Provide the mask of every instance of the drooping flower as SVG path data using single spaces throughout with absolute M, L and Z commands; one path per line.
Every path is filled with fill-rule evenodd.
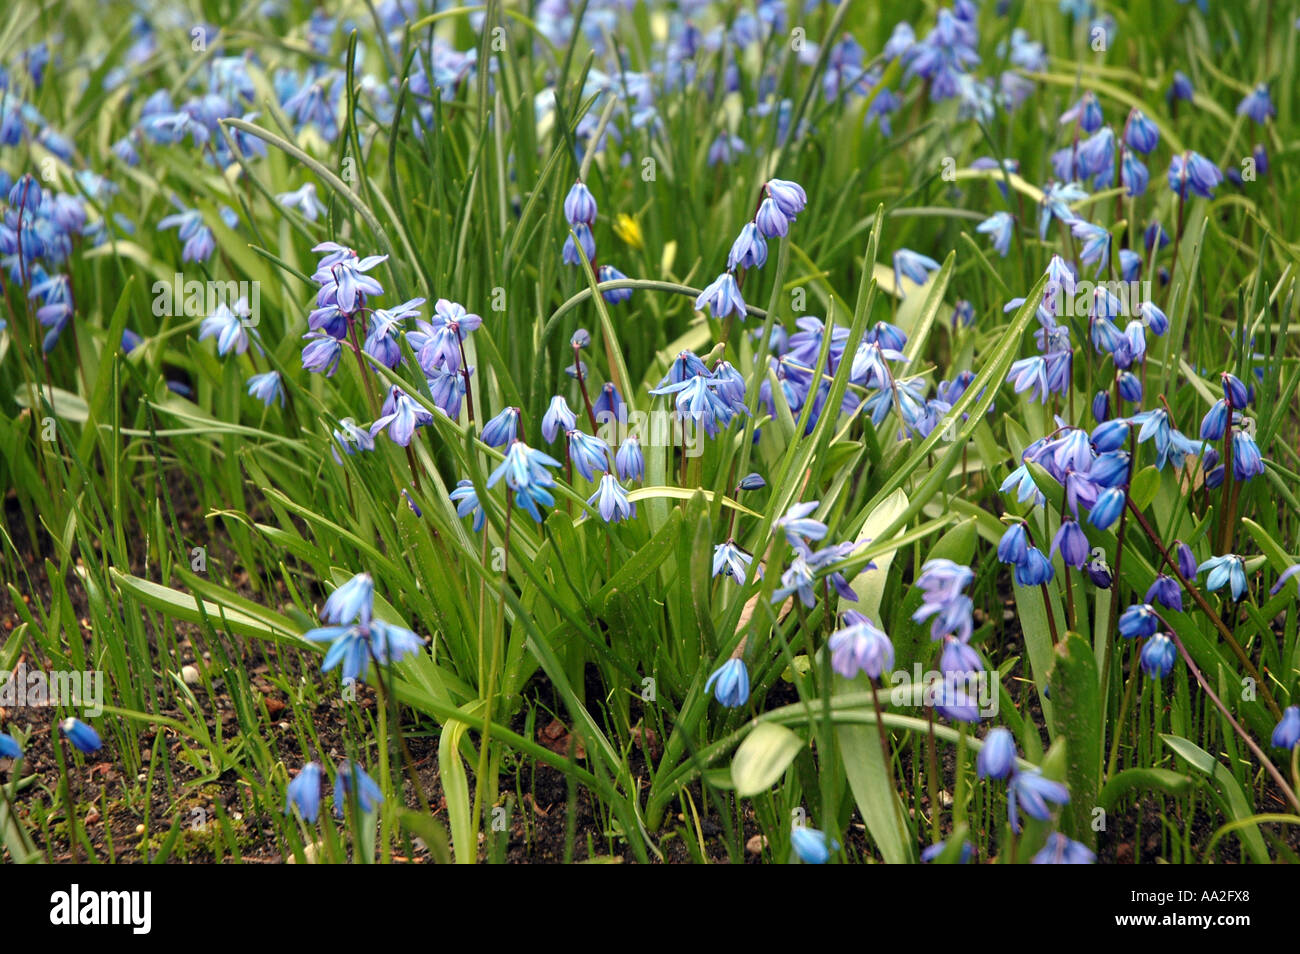
M 321 618 L 328 622 L 340 624 L 359 620 L 364 623 L 370 622 L 373 612 L 374 584 L 373 579 L 369 573 L 363 572 L 355 575 L 331 594 L 327 600 L 321 613 Z
M 1008 729 L 1001 727 L 994 727 L 987 735 L 977 757 L 977 773 L 980 778 L 989 778 L 1004 780 L 1010 777 L 1016 769 L 1016 748 L 1014 738 Z
M 1004 258 L 1008 255 L 1014 230 L 1014 220 L 1010 214 L 1004 211 L 998 211 L 976 227 L 976 231 L 989 236 L 994 249 Z
M 741 707 L 748 699 L 750 688 L 748 672 L 743 661 L 739 658 L 730 658 L 712 673 L 706 682 L 704 689 L 705 693 L 712 691 L 716 700 L 725 707 Z
M 1292 705 L 1285 709 L 1271 736 L 1271 744 L 1275 747 L 1289 750 L 1295 748 L 1300 741 L 1300 706 Z
M 517 435 L 520 409 L 516 407 L 510 406 L 505 408 L 497 415 L 484 424 L 481 435 L 481 440 L 487 445 L 493 447 L 502 447 L 514 441 Z
M 1180 155 L 1176 155 L 1172 158 L 1167 177 L 1171 189 L 1182 198 L 1188 198 L 1190 193 L 1208 199 L 1214 199 L 1214 190 L 1223 180 L 1223 175 L 1215 164 L 1200 154 L 1190 151 Z
M 247 381 L 247 394 L 260 400 L 268 406 L 277 399 L 280 405 L 284 406 L 284 396 L 281 379 L 279 373 L 275 371 L 270 371 L 260 374 L 254 375 Z
M 1096 859 L 1094 852 L 1082 843 L 1072 840 L 1057 831 L 1049 835 L 1043 848 L 1032 857 L 1031 864 L 1093 864 Z
M 334 791 L 335 815 L 341 819 L 344 815 L 344 806 L 354 798 L 357 806 L 362 813 L 369 813 L 374 810 L 375 806 L 384 801 L 384 797 L 378 785 L 365 771 L 362 767 L 350 760 L 346 760 L 337 765 Z
M 284 813 L 288 814 L 294 806 L 308 824 L 314 824 L 318 818 L 322 789 L 322 769 L 318 763 L 311 761 L 306 764 L 288 786 Z
M 1069 803 L 1068 789 L 1062 783 L 1046 779 L 1036 767 L 1014 773 L 1008 786 L 1008 816 L 1013 831 L 1021 832 L 1020 810 L 1038 821 L 1047 821 L 1052 817 L 1049 804 L 1062 805 Z
M 829 859 L 832 852 L 839 850 L 840 844 L 819 830 L 802 825 L 794 825 L 791 832 L 791 847 L 800 861 L 806 864 L 825 864 Z
M 1159 618 L 1151 605 L 1144 603 L 1132 605 L 1125 609 L 1118 619 L 1118 629 L 1121 636 L 1131 639 L 1137 637 L 1148 637 L 1155 633 L 1159 623 Z
M 20 745 L 10 736 L 4 733 L 0 733 L 0 758 L 13 759 L 23 758 L 23 751 Z
M 901 296 L 903 287 L 901 279 L 905 276 L 914 283 L 918 285 L 924 285 L 930 272 L 937 271 L 940 267 L 940 263 L 927 256 L 904 248 L 895 252 L 893 258 L 893 265 L 895 286 Z
M 734 313 L 742 320 L 746 317 L 746 306 L 732 272 L 728 270 L 719 275 L 716 279 L 702 290 L 695 302 L 695 310 L 702 311 L 707 307 L 715 319 L 722 319 Z
M 744 585 L 753 556 L 737 545 L 734 540 L 730 539 L 722 543 L 715 545 L 712 566 L 712 576 L 716 577 L 722 574 L 730 577 L 738 584 Z
M 873 681 L 893 667 L 894 649 L 887 635 L 862 613 L 851 610 L 842 614 L 845 625 L 830 636 L 827 644 L 831 654 L 833 669 L 846 679 L 854 679 L 859 672 L 866 672 Z
M 474 520 L 472 527 L 474 532 L 480 532 L 486 521 L 486 515 L 481 506 L 472 482 L 466 479 L 461 479 L 457 484 L 456 488 L 449 493 L 449 498 L 457 503 L 457 516 L 463 518 L 473 513 Z
M 1177 649 L 1169 637 L 1158 632 L 1143 645 L 1139 659 L 1141 667 L 1150 678 L 1162 679 L 1171 672 L 1177 659 Z
M 99 751 L 102 747 L 102 741 L 97 732 L 89 725 L 74 717 L 68 717 L 61 722 L 59 727 L 62 734 L 78 751 L 87 754 Z
M 601 479 L 597 491 L 587 500 L 587 504 L 596 506 L 602 519 L 609 523 L 620 522 L 624 520 L 634 518 L 636 514 L 636 505 L 629 500 L 627 490 L 620 485 L 617 476 L 607 471 Z

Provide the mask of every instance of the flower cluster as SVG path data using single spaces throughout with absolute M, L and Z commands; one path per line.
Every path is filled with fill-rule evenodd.
M 696 309 L 702 311 L 707 307 L 714 318 L 720 320 L 733 314 L 743 321 L 746 316 L 746 304 L 741 296 L 740 285 L 746 270 L 761 268 L 768 259 L 767 240 L 788 235 L 790 225 L 805 208 L 808 199 L 804 190 L 797 182 L 775 178 L 766 181 L 753 218 L 741 230 L 729 251 L 726 270 L 700 292 L 695 303 Z

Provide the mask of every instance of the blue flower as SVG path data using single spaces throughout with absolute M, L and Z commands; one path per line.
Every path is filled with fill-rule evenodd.
M 1181 100 L 1191 101 L 1194 96 L 1194 90 L 1190 80 L 1182 71 L 1175 71 L 1172 83 L 1167 95 L 1168 100 L 1172 103 Z
M 391 440 L 400 446 L 409 446 L 418 427 L 425 426 L 433 422 L 433 415 L 427 411 L 409 395 L 395 385 L 390 388 L 389 394 L 381 410 L 382 416 L 370 425 L 370 434 L 372 438 L 386 429 Z
M 1077 121 L 1082 132 L 1091 133 L 1100 128 L 1104 120 L 1102 110 L 1095 94 L 1091 91 L 1085 91 L 1081 99 L 1059 116 L 1059 123 L 1065 125 Z
M 790 565 L 781 576 L 782 586 L 773 592 L 772 603 L 779 603 L 796 592 L 805 607 L 812 608 L 816 601 L 814 569 L 809 563 L 806 550 L 797 550 Z
M 369 451 L 374 449 L 374 440 L 366 429 L 360 427 L 350 418 L 343 418 L 339 423 L 339 428 L 333 430 L 332 434 L 338 444 L 349 456 L 358 451 Z
M 621 421 L 625 419 L 626 404 L 612 382 L 606 382 L 603 386 L 593 402 L 592 409 L 598 421 Z
M 327 600 L 320 616 L 325 621 L 338 624 L 349 623 L 358 620 L 363 623 L 369 623 L 373 612 L 374 584 L 370 574 L 363 572 L 355 575 L 331 594 Z
M 1074 221 L 1075 217 L 1068 204 L 1088 198 L 1088 193 L 1076 182 L 1061 183 L 1053 182 L 1044 191 L 1044 197 L 1041 201 L 1039 215 L 1039 233 L 1041 239 L 1045 239 L 1052 220 L 1055 218 L 1067 223 Z
M 807 542 L 821 540 L 826 536 L 829 528 L 823 523 L 809 517 L 820 505 L 819 500 L 793 504 L 783 516 L 777 519 L 773 525 L 774 529 L 784 532 L 790 545 L 796 548 L 806 548 Z
M 1048 821 L 1052 815 L 1049 804 L 1062 805 L 1069 803 L 1069 792 L 1062 783 L 1045 779 L 1037 768 L 1014 773 L 1008 788 L 1008 816 L 1013 831 L 1021 832 L 1019 809 L 1023 809 L 1026 814 L 1039 821 Z
M 601 438 L 587 434 L 576 429 L 567 430 L 569 456 L 577 471 L 586 479 L 590 481 L 595 479 L 594 473 L 599 470 L 607 470 L 609 466 L 608 446 Z
M 997 556 L 1001 563 L 1019 565 L 1025 562 L 1028 556 L 1027 533 L 1023 522 L 1017 522 L 1008 527 L 1000 539 L 997 549 Z
M 315 184 L 307 182 L 297 190 L 277 194 L 275 198 L 277 203 L 287 208 L 298 210 L 308 221 L 315 222 L 320 214 L 324 212 L 325 208 L 316 195 Z
M 829 860 L 831 852 L 839 850 L 840 844 L 819 830 L 802 825 L 795 825 L 791 832 L 791 847 L 800 861 L 806 864 L 824 864 Z
M 295 806 L 307 823 L 314 824 L 319 813 L 322 785 L 322 769 L 318 763 L 311 761 L 306 764 L 295 778 L 288 785 L 284 813 L 288 814 Z
M 601 264 L 597 270 L 597 281 L 601 283 L 623 280 L 629 277 L 618 269 L 606 264 Z M 611 304 L 619 304 L 629 300 L 633 294 L 633 288 L 615 288 L 602 291 L 602 297 Z
M 1097 453 L 1105 453 L 1118 450 L 1127 443 L 1130 429 L 1127 421 L 1123 419 L 1112 419 L 1102 423 L 1091 432 L 1090 440 Z
M 1231 373 L 1223 372 L 1220 377 L 1225 401 L 1234 409 L 1243 409 L 1249 405 L 1249 394 L 1248 390 L 1241 380 Z
M 384 797 L 377 783 L 358 764 L 346 759 L 337 766 L 334 790 L 335 812 L 336 817 L 342 818 L 344 814 L 344 805 L 354 797 L 361 813 L 370 813 L 378 803 L 384 802 Z
M 23 758 L 23 750 L 12 737 L 4 733 L 0 733 L 0 758 L 13 759 Z
M 752 491 L 760 489 L 766 486 L 766 482 L 762 476 L 756 472 L 752 472 L 741 479 L 737 485 L 737 491 Z
M 1154 150 L 1159 140 L 1159 134 L 1158 127 L 1139 109 L 1135 107 L 1131 110 L 1126 124 L 1124 136 L 1125 142 L 1128 146 L 1136 151 L 1145 155 Z
M 1024 563 L 1016 565 L 1014 576 L 1016 584 L 1024 586 L 1036 586 L 1050 581 L 1055 574 L 1050 560 L 1036 547 L 1029 547 Z
M 1087 537 L 1076 521 L 1068 518 L 1063 520 L 1053 540 L 1050 553 L 1053 557 L 1059 550 L 1064 564 L 1081 569 L 1087 561 L 1090 553 Z
M 765 240 L 754 223 L 750 222 L 744 226 L 732 246 L 727 259 L 728 273 L 737 268 L 760 268 L 766 263 L 768 252 Z
M 854 679 L 859 672 L 866 672 L 872 680 L 880 678 L 883 673 L 893 668 L 894 650 L 888 636 L 863 614 L 851 610 L 844 613 L 845 626 L 833 633 L 827 643 L 831 656 L 833 669 L 845 679 Z
M 1049 835 L 1043 848 L 1033 856 L 1031 864 L 1093 864 L 1097 857 L 1086 845 L 1072 840 L 1057 831 Z
M 708 150 L 707 161 L 709 166 L 714 166 L 720 163 L 730 164 L 736 156 L 746 153 L 748 148 L 743 140 L 737 136 L 724 132 L 715 139 Z
M 940 264 L 932 258 L 907 249 L 900 249 L 894 253 L 893 260 L 895 286 L 901 296 L 903 296 L 902 277 L 906 277 L 919 286 L 926 282 L 929 273 L 940 269 Z
M 1177 658 L 1177 650 L 1175 645 L 1167 635 L 1157 633 L 1150 638 L 1142 648 L 1139 659 L 1142 670 L 1151 678 L 1162 679 L 1172 671 Z
M 769 197 L 762 201 L 755 216 L 754 223 L 761 235 L 768 239 L 784 236 L 788 234 L 789 226 L 788 220 L 781 212 L 774 199 Z
M 787 220 L 794 221 L 796 217 L 806 207 L 807 197 L 805 191 L 798 183 L 788 180 L 773 178 L 768 181 L 765 186 L 765 192 L 776 204 L 779 210 Z
M 1217 166 L 1200 154 L 1190 151 L 1180 155 L 1176 155 L 1172 158 L 1168 173 L 1168 181 L 1171 189 L 1181 198 L 1186 199 L 1189 188 L 1192 194 L 1208 199 L 1214 199 L 1214 190 L 1223 180 L 1223 176 Z
M 165 217 L 158 222 L 158 229 L 178 228 L 178 236 L 184 244 L 182 251 L 182 262 L 206 262 L 215 250 L 215 239 L 212 232 L 204 223 L 200 212 L 196 210 L 185 210 Z
M 372 620 L 367 623 L 360 622 L 349 625 L 322 627 L 307 631 L 303 638 L 315 642 L 327 642 L 331 645 L 322 663 L 321 672 L 327 672 L 342 664 L 342 679 L 343 683 L 364 681 L 371 657 L 379 664 L 396 662 L 421 648 L 424 643 L 410 630 L 378 620 Z
M 570 189 L 564 201 L 563 206 L 565 216 L 570 225 L 585 224 L 589 226 L 594 223 L 597 215 L 597 204 L 590 190 L 582 181 L 578 179 Z
M 449 498 L 457 502 L 457 516 L 463 518 L 473 513 L 474 519 L 472 527 L 474 532 L 479 532 L 485 523 L 486 515 L 482 509 L 475 490 L 471 481 L 463 479 L 457 482 L 457 487 L 449 493 Z
M 1229 416 L 1229 406 L 1225 400 L 1220 399 L 1214 403 L 1204 416 L 1200 425 L 1199 435 L 1202 440 L 1213 441 L 1221 440 L 1225 434 Z
M 262 401 L 267 406 L 278 399 L 280 405 L 284 406 L 284 396 L 280 377 L 277 371 L 269 371 L 261 374 L 253 375 L 248 381 L 248 394 Z
M 1210 570 L 1206 583 L 1207 589 L 1213 593 L 1228 583 L 1234 600 L 1240 600 L 1247 590 L 1248 585 L 1241 556 L 1233 554 L 1228 554 L 1210 558 L 1198 567 L 1198 573 Z
M 1236 111 L 1239 116 L 1243 115 L 1248 117 L 1258 124 L 1265 124 L 1276 112 L 1271 101 L 1267 85 L 1262 83 L 1257 86 L 1241 100 Z
M 1097 263 L 1099 274 L 1109 261 L 1110 247 L 1110 235 L 1109 230 L 1077 218 L 1071 225 L 1071 230 L 1074 236 L 1084 242 L 1080 251 L 1080 261 L 1086 264 Z
M 562 259 L 565 264 L 578 266 L 582 264 L 584 255 L 587 262 L 594 261 L 596 254 L 596 248 L 594 238 L 588 225 L 583 222 L 572 226 L 571 234 L 566 238 L 562 251 Z M 580 246 L 582 255 L 578 254 Z
M 618 480 L 612 473 L 606 472 L 601 479 L 598 489 L 586 502 L 590 505 L 596 505 L 603 520 L 611 524 L 636 517 L 636 504 L 629 501 L 627 491 L 619 484 Z
M 1295 748 L 1300 741 L 1300 706 L 1292 705 L 1285 709 L 1280 720 L 1271 735 L 1271 744 L 1276 747 L 1288 750 Z
M 201 322 L 199 332 L 199 341 L 211 337 L 216 337 L 219 355 L 224 356 L 233 350 L 236 354 L 243 354 L 250 345 L 244 319 L 222 300 L 217 306 L 213 313 Z
M 547 410 L 543 416 L 541 426 L 542 435 L 549 442 L 553 442 L 561 431 L 566 432 L 576 426 L 576 415 L 569 407 L 564 397 L 557 395 L 552 398 Z M 515 436 L 512 429 L 511 440 Z M 501 446 L 506 442 L 502 441 L 500 445 L 493 446 Z
M 725 542 L 715 545 L 712 566 L 712 576 L 716 578 L 720 573 L 730 577 L 738 584 L 744 584 L 748 573 L 748 567 L 752 564 L 753 556 L 737 545 L 734 540 L 729 539 Z
M 1292 565 L 1282 572 L 1279 576 L 1273 587 L 1270 588 L 1270 595 L 1276 595 L 1283 587 L 1288 580 L 1300 573 L 1300 563 Z
M 90 726 L 75 717 L 70 717 L 63 720 L 60 724 L 60 731 L 78 751 L 87 754 L 99 751 L 102 747 L 102 742 L 97 732 Z
M 1101 530 L 1105 530 L 1117 520 L 1125 508 L 1126 495 L 1123 490 L 1117 487 L 1109 487 L 1098 494 L 1090 509 L 1088 520 L 1091 524 Z
M 979 778 L 989 778 L 1004 780 L 1010 777 L 1016 769 L 1016 747 L 1013 735 L 1008 729 L 1001 727 L 994 727 L 987 735 L 977 757 L 977 770 Z
M 644 476 L 644 460 L 639 439 L 635 435 L 631 435 L 620 445 L 615 457 L 615 469 L 620 479 L 628 481 L 635 480 L 642 480 Z
M 703 311 L 707 305 L 715 319 L 721 319 L 733 313 L 744 319 L 746 315 L 746 306 L 732 272 L 729 270 L 721 274 L 698 295 L 695 302 L 696 310 Z
M 1125 609 L 1118 619 L 1118 628 L 1120 635 L 1126 638 L 1149 637 L 1155 633 L 1159 625 L 1159 619 L 1152 606 L 1144 604 L 1134 604 Z
M 738 707 L 743 705 L 748 698 L 750 689 L 749 678 L 744 662 L 738 658 L 730 658 L 712 673 L 706 682 L 704 689 L 705 693 L 712 691 L 716 700 L 725 707 Z
M 497 415 L 486 423 L 482 429 L 481 440 L 490 447 L 503 447 L 516 439 L 520 412 L 519 408 L 511 406 L 504 409 Z
M 1253 437 L 1246 430 L 1234 430 L 1232 436 L 1233 458 L 1233 469 L 1234 477 L 1239 481 L 1244 481 L 1262 475 L 1266 470 L 1258 447 Z
M 975 230 L 980 233 L 989 235 L 993 247 L 1003 258 L 1008 255 L 1014 229 L 1014 220 L 1010 214 L 1004 211 L 999 211 L 983 221 Z
M 923 849 L 920 856 L 922 863 L 930 863 L 942 856 L 947 847 L 946 840 L 942 840 Z M 969 841 L 963 841 L 959 855 L 959 864 L 969 864 L 973 854 L 973 849 Z
M 548 488 L 555 486 L 555 480 L 546 468 L 559 468 L 560 462 L 540 451 L 531 448 L 521 441 L 516 439 L 510 446 L 503 461 L 490 475 L 487 482 L 489 489 L 505 477 L 507 487 L 515 493 L 516 505 L 527 511 L 538 524 L 542 521 L 540 507 L 554 505 L 554 499 Z
M 323 286 L 317 297 L 317 305 L 337 304 L 343 315 L 353 315 L 364 303 L 367 298 L 381 295 L 385 292 L 378 281 L 365 273 L 387 259 L 388 255 L 377 255 L 359 258 L 350 249 L 344 250 L 347 254 L 337 258 L 338 246 L 334 243 L 323 243 L 315 247 L 313 251 L 324 250 L 328 253 L 311 278 Z
M 1144 599 L 1147 604 L 1153 604 L 1158 603 L 1170 609 L 1181 612 L 1182 608 L 1181 588 L 1177 580 L 1161 572 L 1146 593 Z

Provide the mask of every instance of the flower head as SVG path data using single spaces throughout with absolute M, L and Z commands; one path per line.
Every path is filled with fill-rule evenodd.
M 319 813 L 322 788 L 322 770 L 319 764 L 313 761 L 307 763 L 288 785 L 284 813 L 288 814 L 293 807 L 297 808 L 304 820 L 310 824 L 315 823 Z

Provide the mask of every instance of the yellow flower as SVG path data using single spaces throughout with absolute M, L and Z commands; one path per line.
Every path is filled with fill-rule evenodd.
M 644 248 L 643 236 L 639 224 L 632 216 L 622 213 L 617 216 L 613 225 L 613 231 L 624 243 L 638 250 Z

